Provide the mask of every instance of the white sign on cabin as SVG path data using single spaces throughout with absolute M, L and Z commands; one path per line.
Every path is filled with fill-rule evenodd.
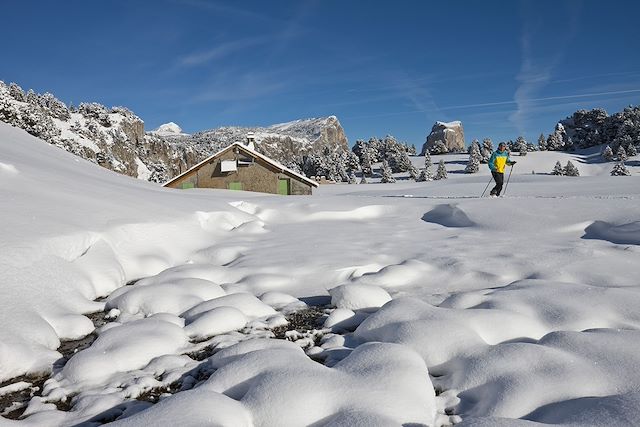
M 227 172 L 236 171 L 237 169 L 237 164 L 235 160 L 223 160 L 221 163 L 221 172 Z

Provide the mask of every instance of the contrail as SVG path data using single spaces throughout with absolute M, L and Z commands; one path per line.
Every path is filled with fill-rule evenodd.
M 557 100 L 579 98 L 599 96 L 624 94 L 640 92 L 640 89 L 631 89 L 627 90 L 613 91 L 570 95 L 567 95 L 528 99 L 529 102 Z M 517 104 L 517 101 L 513 100 L 501 101 L 486 103 L 470 104 L 451 106 L 439 107 L 439 110 L 446 110 L 493 106 L 502 105 L 508 105 Z M 390 116 L 421 113 L 430 112 L 434 112 L 437 110 L 419 109 L 415 110 L 383 113 L 363 116 L 355 116 L 347 117 L 352 119 L 385 117 Z
M 529 102 L 567 99 L 589 97 L 595 96 L 614 95 L 640 92 L 640 89 L 631 89 L 629 90 L 613 91 L 593 93 L 569 95 L 556 96 L 539 98 L 530 98 L 526 100 Z M 514 100 L 507 101 L 503 101 L 487 103 L 471 104 L 453 106 L 441 107 L 442 110 L 450 109 L 465 108 L 480 107 L 502 105 L 516 104 L 518 102 Z

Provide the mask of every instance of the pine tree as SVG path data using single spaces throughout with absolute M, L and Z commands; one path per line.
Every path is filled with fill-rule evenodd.
M 447 179 L 447 173 L 445 165 L 444 160 L 440 160 L 434 179 L 436 180 Z
M 366 177 L 363 169 L 362 172 L 362 176 L 360 181 L 359 184 L 366 184 L 367 182 Z
M 620 145 L 616 153 L 616 157 L 618 161 L 622 161 L 623 162 L 627 160 L 628 158 L 626 151 L 622 145 Z
M 538 146 L 540 151 L 546 151 L 547 149 L 546 139 L 545 138 L 543 133 L 541 133 L 538 139 Z
M 393 177 L 391 169 L 387 161 L 383 160 L 381 165 L 382 177 L 381 182 L 384 183 L 392 183 L 396 182 L 395 178 Z
M 627 153 L 628 157 L 633 157 L 638 155 L 637 150 L 634 144 L 632 143 L 628 145 Z
M 557 161 L 551 173 L 553 175 L 557 175 L 561 176 L 564 175 L 564 170 L 560 162 L 558 161 Z
M 607 145 L 604 150 L 602 154 L 603 159 L 608 162 L 608 161 L 612 161 L 614 157 L 613 152 L 610 146 L 608 145 Z
M 483 141 L 482 147 L 481 148 L 481 152 L 482 156 L 481 163 L 486 164 L 491 156 L 494 150 L 493 143 L 492 145 L 492 140 L 489 138 L 485 138 Z
M 429 169 L 432 165 L 431 157 L 429 152 L 427 149 L 425 152 L 425 169 Z
M 432 154 L 444 154 L 448 152 L 448 149 L 443 141 L 439 140 L 437 140 L 432 146 L 430 150 Z
M 526 156 L 528 151 L 527 144 L 526 140 L 521 136 L 519 136 L 516 140 L 515 145 L 516 149 L 519 151 L 520 156 Z
M 477 141 L 473 141 L 470 147 L 469 159 L 465 171 L 467 173 L 475 173 L 479 171 L 479 167 L 481 158 L 481 155 L 479 149 L 479 145 Z
M 611 173 L 612 176 L 630 176 L 631 174 L 624 164 L 624 162 L 623 161 L 619 161 L 617 162 L 616 162 Z
M 570 161 L 569 160 L 563 170 L 563 174 L 566 176 L 580 176 L 579 171 L 575 165 Z
M 415 181 L 417 180 L 418 176 L 418 171 L 416 167 L 412 165 L 411 164 L 408 171 L 409 173 L 409 177 Z

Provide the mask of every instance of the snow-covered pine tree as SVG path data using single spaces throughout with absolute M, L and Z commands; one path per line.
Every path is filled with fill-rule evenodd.
M 528 151 L 527 143 L 523 136 L 519 136 L 518 137 L 515 142 L 515 146 L 516 148 L 519 152 L 520 156 L 526 156 Z
M 620 145 L 616 153 L 616 157 L 618 161 L 622 161 L 623 162 L 627 160 L 628 158 L 626 151 L 622 145 Z
M 381 172 L 382 176 L 381 181 L 383 183 L 392 183 L 396 182 L 395 178 L 393 177 L 391 169 L 387 161 L 383 159 L 381 167 Z
M 20 86 L 13 82 L 9 84 L 9 95 L 14 99 L 17 101 L 24 102 L 25 100 L 25 94 L 23 90 Z
M 580 176 L 579 171 L 575 165 L 570 161 L 567 161 L 567 163 L 563 170 L 563 174 L 566 176 Z
M 349 176 L 348 184 L 356 184 L 357 182 L 356 176 L 354 172 L 352 171 Z
M 470 147 L 469 159 L 465 171 L 467 173 L 475 173 L 479 171 L 479 167 L 481 159 L 481 155 L 479 149 L 479 144 L 474 140 Z
M 429 169 L 432 165 L 432 162 L 429 150 L 425 150 L 425 169 Z
M 491 156 L 494 150 L 493 144 L 491 139 L 486 137 L 483 141 L 481 149 L 481 154 L 482 156 L 481 163 L 486 164 Z
M 606 161 L 612 161 L 614 157 L 613 151 L 609 145 L 607 145 L 602 153 L 602 158 Z
M 631 174 L 629 170 L 626 167 L 623 161 L 619 161 L 617 162 L 616 162 L 611 172 L 611 176 L 630 176 Z
M 538 146 L 540 151 L 544 151 L 548 149 L 547 148 L 546 138 L 545 138 L 543 133 L 541 133 L 538 139 Z
M 418 176 L 418 171 L 416 167 L 412 165 L 410 165 L 408 172 L 409 173 L 409 177 L 415 181 L 417 180 Z
M 442 158 L 438 164 L 438 167 L 434 179 L 436 180 L 447 179 L 447 173 L 444 161 Z
M 634 144 L 632 143 L 628 145 L 627 152 L 628 157 L 632 157 L 637 156 L 638 153 L 636 148 Z
M 410 156 L 416 156 L 417 154 L 417 152 L 415 144 L 411 144 L 408 148 L 407 151 Z
M 362 171 L 362 174 L 361 179 L 359 183 L 360 184 L 366 184 L 367 182 L 366 177 L 364 171 Z
M 557 175 L 561 176 L 564 175 L 564 170 L 560 162 L 558 161 L 557 161 L 551 173 L 553 175 Z
M 444 142 L 440 140 L 437 140 L 433 145 L 430 150 L 432 154 L 438 155 L 439 154 L 444 154 L 448 152 L 448 150 Z

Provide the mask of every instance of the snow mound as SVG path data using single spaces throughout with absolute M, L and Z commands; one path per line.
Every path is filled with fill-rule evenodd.
M 54 379 L 60 381 L 75 383 L 85 382 L 94 383 L 100 382 L 114 374 L 144 367 L 155 357 L 177 352 L 188 343 L 188 337 L 180 326 L 158 319 L 148 318 L 113 327 L 100 334 L 94 343 L 89 348 L 74 355 Z
M 382 420 L 394 419 L 397 424 L 416 424 L 433 425 L 436 415 L 435 394 L 426 367 L 420 357 L 412 351 L 397 345 L 371 343 L 360 346 L 331 369 L 309 359 L 294 343 L 290 345 L 256 350 L 243 354 L 221 366 L 199 389 L 217 392 L 242 401 L 252 414 L 254 420 L 260 420 L 261 425 L 298 426 L 323 422 L 329 419 L 350 419 L 349 414 L 358 413 L 367 414 L 367 419 Z
M 233 307 L 221 306 L 210 310 L 198 317 L 191 323 L 185 327 L 185 332 L 192 338 L 202 339 L 222 334 L 241 329 L 245 326 L 248 320 L 246 316 L 239 310 Z
M 253 295 L 248 293 L 236 293 L 212 299 L 201 303 L 183 313 L 182 316 L 186 319 L 187 323 L 191 323 L 204 314 L 209 311 L 219 307 L 231 307 L 235 308 L 249 318 L 258 318 L 278 314 L 273 308 L 261 301 Z
M 627 244 L 640 245 L 640 221 L 636 221 L 625 224 L 618 225 L 614 225 L 604 221 L 596 221 L 586 228 L 583 238 L 588 239 L 595 239 L 606 240 L 616 244 Z
M 324 323 L 324 328 L 329 328 L 336 332 L 345 331 L 352 331 L 366 318 L 366 314 L 362 313 L 357 313 L 352 310 L 344 308 L 336 308 L 328 317 Z
M 165 282 L 142 285 L 137 284 L 129 287 L 124 287 L 117 290 L 107 299 L 106 308 L 111 309 L 116 308 L 123 312 L 131 314 L 142 314 L 146 316 L 157 313 L 164 313 L 180 314 L 204 301 L 220 297 L 226 294 L 220 286 L 208 280 L 195 278 L 183 278 Z
M 475 225 L 475 223 L 469 219 L 465 212 L 453 204 L 443 204 L 438 206 L 423 215 L 422 220 L 428 222 L 439 224 L 448 227 L 471 227 Z
M 331 304 L 338 308 L 353 310 L 370 309 L 376 309 L 383 306 L 386 303 L 391 300 L 391 296 L 383 289 L 377 286 L 370 285 L 348 284 L 336 287 L 329 290 L 331 297 Z
M 162 400 L 157 404 L 146 410 L 124 419 L 110 424 L 115 427 L 167 425 L 167 420 L 178 420 L 181 427 L 197 427 L 207 425 L 243 427 L 249 427 L 254 426 L 249 413 L 241 403 L 221 394 L 200 389 L 195 389 L 179 393 Z

